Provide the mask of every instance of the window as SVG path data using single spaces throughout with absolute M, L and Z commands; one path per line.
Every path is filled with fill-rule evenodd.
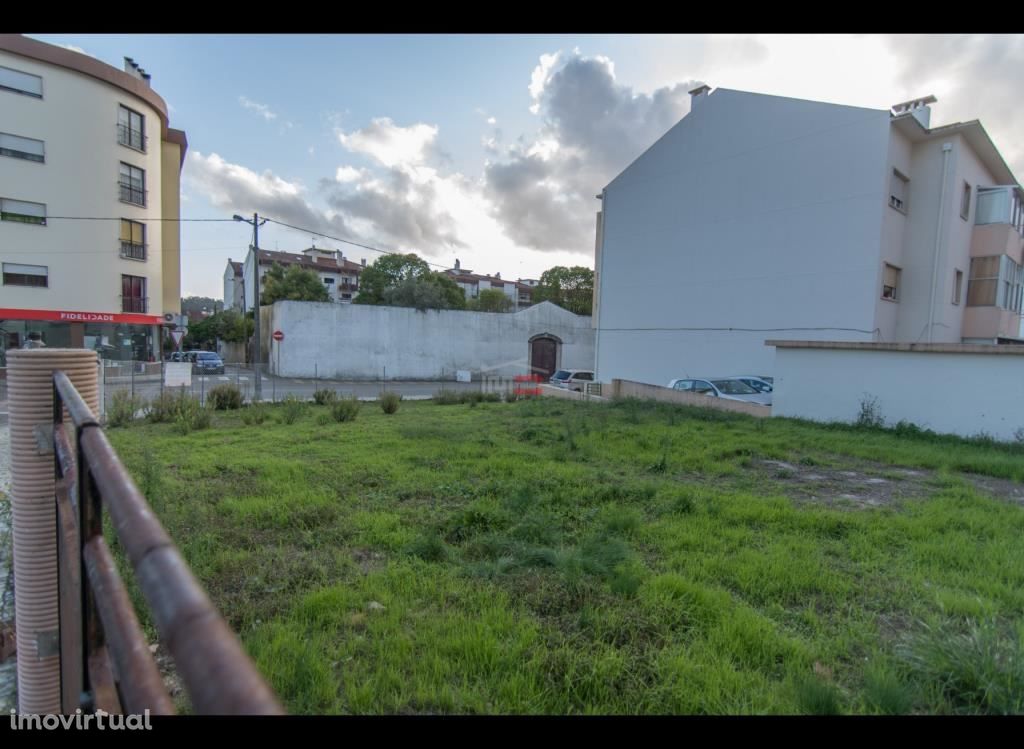
M 323 278 L 323 283 L 332 285 L 335 284 L 335 278 L 331 277 L 327 277 Z
M 44 141 L 31 139 L 5 133 L 0 133 L 0 155 L 5 156 L 39 162 L 44 162 Z
M 144 116 L 122 105 L 120 105 L 118 115 L 118 143 L 145 152 L 144 120 Z
M 972 188 L 971 188 L 970 184 L 965 181 L 963 185 L 963 190 L 960 213 L 962 220 L 968 220 L 970 209 Z
M 43 266 L 2 263 L 3 285 L 10 285 L 40 287 L 48 287 L 48 268 Z
M 882 299 L 897 302 L 899 293 L 899 285 L 901 269 L 895 266 L 885 263 L 883 271 Z
M 960 269 L 955 270 L 952 304 L 959 305 L 961 301 L 963 273 Z
M 140 277 L 128 275 L 122 275 L 122 312 L 143 313 L 147 312 L 146 281 L 145 277 Z
M 3 90 L 35 97 L 42 98 L 42 77 L 0 66 L 0 90 Z
M 46 206 L 43 204 L 0 198 L 0 220 L 42 225 L 46 225 Z
M 145 174 L 144 170 L 122 162 L 120 166 L 120 175 L 119 184 L 121 201 L 145 207 L 146 194 L 145 187 Z
M 894 169 L 890 181 L 890 190 L 889 205 L 902 213 L 907 213 L 907 207 L 909 179 L 898 171 Z
M 146 227 L 144 223 L 121 218 L 120 239 L 120 251 L 121 257 L 138 260 L 146 260 Z
M 1021 308 L 1021 290 L 1024 279 L 1024 266 L 1019 265 L 1008 256 L 1004 255 L 999 257 L 1001 261 L 1000 274 L 1000 285 L 995 306 L 1020 313 Z
M 972 258 L 970 264 L 967 299 L 967 306 L 993 306 L 996 302 L 1000 264 L 1000 256 L 990 256 Z

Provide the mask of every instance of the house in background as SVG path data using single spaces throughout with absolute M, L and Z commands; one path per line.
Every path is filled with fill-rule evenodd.
M 499 290 L 511 299 L 513 310 L 525 308 L 532 304 L 532 289 L 538 282 L 531 279 L 521 279 L 517 281 L 503 280 L 499 272 L 492 276 L 476 274 L 469 270 L 461 268 L 460 260 L 456 258 L 454 267 L 444 271 L 464 292 L 467 299 L 473 299 L 478 298 L 481 291 L 492 289 Z
M 259 250 L 259 274 L 262 292 L 264 285 L 264 277 L 275 263 L 286 268 L 295 265 L 315 271 L 328 291 L 331 302 L 350 303 L 358 296 L 359 277 L 366 264 L 365 259 L 357 264 L 347 259 L 340 251 L 318 248 L 314 245 L 300 253 L 293 253 L 263 250 Z M 224 307 L 233 306 L 237 309 L 248 311 L 253 308 L 253 272 L 254 254 L 251 247 L 244 262 L 240 264 L 229 260 L 224 272 Z
M 765 346 L 765 339 L 958 343 L 1020 343 L 1022 288 L 1022 190 L 978 120 L 931 128 L 931 96 L 883 111 L 701 86 L 691 92 L 691 111 L 603 190 L 597 225 L 595 310 L 597 375 L 603 381 L 620 378 L 663 384 L 673 378 L 741 372 L 772 374 L 775 350 Z

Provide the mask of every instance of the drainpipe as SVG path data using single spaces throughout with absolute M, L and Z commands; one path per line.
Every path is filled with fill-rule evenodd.
M 927 340 L 930 344 L 933 340 L 934 314 L 934 303 L 935 299 L 939 258 L 943 233 L 943 221 L 945 213 L 946 192 L 948 179 L 948 160 L 953 145 L 947 142 L 942 145 L 943 158 L 942 181 L 940 196 L 940 201 L 937 221 L 935 249 L 933 255 L 933 261 L 928 320 L 928 336 Z

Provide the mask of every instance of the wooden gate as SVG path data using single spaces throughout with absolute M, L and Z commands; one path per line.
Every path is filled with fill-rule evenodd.
M 554 374 L 557 368 L 557 355 L 559 342 L 555 338 L 548 336 L 537 336 L 530 341 L 530 373 L 541 375 L 546 381 Z

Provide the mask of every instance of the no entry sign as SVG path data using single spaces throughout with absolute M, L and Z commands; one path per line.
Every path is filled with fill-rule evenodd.
M 276 330 L 272 335 L 274 340 L 279 342 L 284 339 L 284 334 L 281 330 Z

